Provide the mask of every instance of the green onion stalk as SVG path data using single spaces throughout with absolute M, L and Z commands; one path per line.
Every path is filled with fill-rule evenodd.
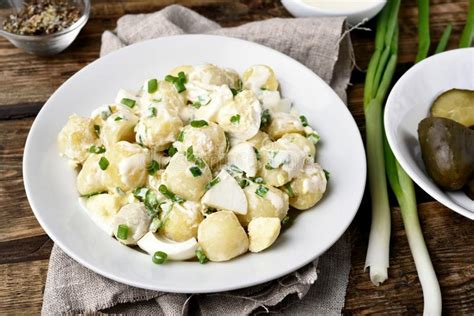
M 398 43 L 398 15 L 400 0 L 390 0 L 378 17 L 374 52 L 369 63 L 365 82 L 364 97 L 364 109 L 366 125 L 366 141 L 369 179 L 369 188 L 371 196 L 372 212 L 372 219 L 365 268 L 369 267 L 371 281 L 377 286 L 387 279 L 387 271 L 389 264 L 389 253 L 391 225 L 390 212 L 387 189 L 387 182 L 384 163 L 383 136 L 383 128 L 382 117 L 383 105 L 396 67 Z
M 446 50 L 450 35 L 451 35 L 452 29 L 452 25 L 453 24 L 449 23 L 444 30 L 442 34 L 438 44 L 436 48 L 435 53 L 436 54 L 440 53 Z
M 470 0 L 469 2 L 469 6 L 466 24 L 463 30 L 460 40 L 459 46 L 460 48 L 464 48 L 471 47 L 474 35 L 474 0 Z
M 424 296 L 424 315 L 441 315 L 442 307 L 442 300 L 440 288 L 423 236 L 419 221 L 417 207 L 416 196 L 413 182 L 403 169 L 395 158 L 384 135 L 384 144 L 385 164 L 387 175 L 391 188 L 395 195 L 399 204 L 402 217 L 410 249 L 412 253 Z M 427 10 L 425 1 L 419 1 L 419 18 L 420 22 L 419 37 L 420 42 L 419 49 L 417 56 L 417 62 L 422 60 L 425 56 L 425 49 L 430 46 L 429 32 L 425 29 L 427 24 L 429 30 L 429 7 Z M 446 46 L 449 38 L 450 26 L 448 25 L 438 45 L 437 51 Z M 419 56 L 424 56 L 421 60 Z

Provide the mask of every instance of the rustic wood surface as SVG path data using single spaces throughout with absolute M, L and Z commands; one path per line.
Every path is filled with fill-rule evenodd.
M 22 159 L 24 144 L 34 117 L 47 99 L 67 78 L 98 57 L 101 33 L 105 30 L 114 28 L 117 18 L 126 13 L 152 12 L 172 3 L 179 2 L 226 26 L 274 17 L 290 17 L 289 13 L 276 0 L 185 0 L 181 1 L 161 0 L 127 0 L 117 1 L 97 0 L 93 2 L 91 18 L 73 45 L 60 55 L 48 58 L 30 56 L 15 48 L 4 39 L 0 39 L 0 255 L 0 314 L 24 313 L 36 314 L 40 311 L 50 252 L 53 244 L 37 222 L 26 199 L 22 178 Z M 372 285 L 367 274 L 363 269 L 367 244 L 370 219 L 370 206 L 366 196 L 351 228 L 353 241 L 352 254 L 352 266 L 344 313 L 349 314 L 391 313 L 396 314 L 421 314 L 423 309 L 422 292 L 403 228 L 399 210 L 393 206 L 392 238 L 389 280 L 377 288 Z M 453 315 L 474 314 L 474 223 L 442 206 L 417 188 L 421 223 L 435 269 L 441 283 L 444 313 Z M 447 22 L 453 23 L 453 34 L 448 47 L 456 48 L 466 17 L 468 1 L 432 0 L 431 13 L 432 38 L 435 44 Z M 398 76 L 410 67 L 415 57 L 417 41 L 417 12 L 416 1 L 403 1 L 400 16 L 400 51 Z M 362 99 L 364 72 L 355 69 L 349 91 L 349 107 L 360 129 L 364 132 Z M 356 30 L 351 34 L 359 69 L 365 69 L 373 47 L 373 32 Z

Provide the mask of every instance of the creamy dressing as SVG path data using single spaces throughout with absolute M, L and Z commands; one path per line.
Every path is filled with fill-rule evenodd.
M 270 70 L 266 67 L 257 65 L 252 67 L 252 72 L 250 76 L 246 81 L 245 83 L 247 87 L 257 93 L 265 84 L 267 82 L 271 75 Z
M 133 188 L 136 183 L 136 179 L 135 182 L 130 175 L 134 175 L 138 173 L 143 173 L 142 170 L 144 170 L 146 163 L 146 154 L 137 154 L 132 156 L 122 159 L 118 165 L 119 172 L 121 181 L 128 186 Z
M 276 210 L 280 210 L 284 208 L 284 202 L 281 196 L 269 190 L 266 195 L 265 197 L 269 200 L 272 205 Z
M 298 146 L 292 143 L 286 139 L 280 139 L 276 142 L 282 145 L 283 149 L 275 151 L 273 155 L 269 157 L 269 163 L 271 167 L 276 168 L 280 168 L 287 173 L 290 179 L 294 178 L 303 167 L 306 155 Z
M 302 0 L 302 2 L 308 5 L 318 8 L 328 10 L 347 11 L 358 10 L 362 10 L 369 7 L 373 6 L 374 3 L 380 3 L 384 1 L 380 0 Z

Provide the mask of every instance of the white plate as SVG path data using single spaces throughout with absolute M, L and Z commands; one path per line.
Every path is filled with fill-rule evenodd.
M 396 158 L 407 173 L 420 187 L 434 198 L 449 208 L 469 218 L 474 220 L 474 201 L 470 200 L 462 191 L 444 191 L 439 188 L 426 173 L 421 155 L 417 131 L 419 122 L 429 115 L 429 111 L 433 101 L 442 93 L 453 88 L 474 90 L 474 48 L 468 48 L 449 51 L 435 55 L 420 62 L 407 71 L 396 83 L 388 98 L 385 111 L 384 120 L 387 138 Z
M 104 276 L 120 282 L 142 288 L 172 292 L 199 293 L 229 290 L 250 286 L 274 279 L 295 270 L 316 258 L 334 244 L 347 228 L 357 212 L 365 188 L 366 170 L 364 149 L 358 129 L 350 113 L 340 99 L 318 76 L 296 61 L 278 52 L 260 45 L 232 38 L 198 35 L 187 35 L 162 38 L 132 45 L 104 57 L 92 63 L 67 80 L 51 97 L 39 113 L 31 129 L 26 144 L 23 164 L 24 182 L 29 202 L 38 220 L 46 232 L 64 251 L 81 264 Z M 139 87 L 144 79 L 154 76 L 163 77 L 173 67 L 183 64 L 210 63 L 233 68 L 240 72 L 250 65 L 262 63 L 272 66 L 280 80 L 284 96 L 292 99 L 299 110 L 306 115 L 310 123 L 320 132 L 322 141 L 319 147 L 318 160 L 331 174 L 329 188 L 325 198 L 313 209 L 300 213 L 292 227 L 283 234 L 272 248 L 260 254 L 247 254 L 229 262 L 223 263 L 172 262 L 161 266 L 153 264 L 149 256 L 120 244 L 100 230 L 80 207 L 75 186 L 75 173 L 68 167 L 66 159 L 59 157 L 55 138 L 70 114 L 88 115 L 95 108 L 112 100 L 119 88 L 130 88 Z

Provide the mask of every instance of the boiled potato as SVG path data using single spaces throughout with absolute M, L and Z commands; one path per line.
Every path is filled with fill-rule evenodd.
M 257 92 L 261 90 L 267 90 L 274 91 L 278 90 L 278 81 L 275 75 L 273 70 L 269 66 L 263 65 L 254 65 L 245 70 L 243 74 L 243 84 L 245 88 Z
M 184 74 L 187 76 L 189 76 L 189 73 L 193 70 L 193 66 L 191 65 L 181 65 L 172 69 L 169 73 L 171 75 L 177 77 L 180 72 L 186 73 Z
M 304 135 L 305 130 L 302 124 L 298 118 L 291 114 L 283 112 L 276 112 L 271 114 L 271 122 L 267 129 L 268 134 L 272 140 L 277 140 L 285 134 L 292 133 L 298 133 Z
M 234 138 L 245 140 L 252 138 L 258 133 L 260 127 L 262 110 L 260 103 L 253 92 L 249 90 L 246 90 L 239 93 L 235 96 L 233 101 L 226 104 L 220 109 L 217 115 L 217 123 L 221 126 L 224 131 L 229 133 Z
M 209 86 L 216 86 L 227 85 L 233 88 L 236 84 L 235 81 L 239 79 L 235 72 L 221 68 L 211 64 L 205 64 L 196 66 L 189 72 L 188 81 L 191 83 L 196 83 L 203 87 L 209 88 Z
M 181 242 L 197 236 L 198 225 L 202 222 L 203 216 L 201 212 L 202 208 L 201 204 L 193 201 L 187 201 L 182 204 L 174 203 L 169 203 L 169 202 L 162 206 L 163 211 L 161 215 L 161 219 L 164 223 L 164 225 L 160 232 L 166 237 L 177 242 Z
M 281 222 L 279 218 L 273 217 L 261 217 L 252 219 L 248 226 L 248 231 L 250 243 L 249 246 L 249 250 L 252 252 L 260 252 L 269 247 L 274 243 L 278 236 L 280 232 L 281 226 Z
M 222 162 L 225 157 L 227 142 L 225 134 L 222 128 L 218 125 L 212 122 L 207 122 L 208 126 L 198 127 L 193 127 L 190 125 L 185 126 L 183 130 L 183 139 L 181 143 L 179 142 L 175 143 L 179 151 L 185 152 L 189 147 L 193 148 L 194 155 L 202 159 L 212 168 Z
M 244 188 L 244 192 L 247 198 L 248 204 L 248 210 L 246 215 L 239 215 L 239 221 L 246 227 L 254 218 L 265 217 L 276 217 L 282 220 L 287 214 L 289 207 L 288 195 L 276 188 L 272 186 L 264 184 L 257 184 L 252 182 L 248 186 Z
M 81 195 L 89 195 L 94 193 L 107 191 L 106 181 L 107 173 L 99 168 L 99 163 L 100 159 L 104 156 L 96 154 L 91 154 L 84 163 L 77 177 L 76 181 L 76 185 L 77 189 Z
M 100 136 L 101 140 L 106 147 L 109 148 L 119 141 L 126 141 L 133 142 L 135 139 L 135 135 L 134 128 L 138 121 L 138 117 L 132 112 L 122 107 L 119 107 L 120 110 L 114 113 L 107 118 L 103 125 L 101 129 Z
M 186 103 L 186 96 L 182 93 L 178 93 L 174 84 L 164 80 L 162 81 L 158 81 L 158 90 L 154 93 L 150 95 L 150 94 L 145 93 L 142 98 L 142 103 L 146 110 L 150 105 L 150 103 L 160 103 L 164 104 L 168 111 L 172 112 L 173 114 L 181 116 Z
M 209 260 L 218 262 L 221 261 L 227 261 L 244 253 L 248 250 L 249 242 L 247 235 L 233 212 L 229 211 L 219 211 L 210 215 L 200 223 L 198 230 L 198 242 Z
M 115 194 L 109 194 L 105 193 L 96 195 L 95 195 L 85 199 L 84 203 L 89 214 L 93 220 L 102 229 L 109 235 L 113 235 L 115 229 L 114 224 L 114 218 L 118 211 L 124 204 L 123 198 Z
M 158 106 L 149 108 L 149 113 L 141 118 L 135 128 L 136 134 L 136 141 L 148 147 L 153 148 L 156 150 L 163 150 L 169 147 L 171 143 L 175 141 L 183 125 L 181 120 L 178 115 L 169 110 L 164 106 Z
M 291 143 L 295 144 L 296 145 L 309 156 L 314 158 L 316 151 L 316 149 L 314 143 L 307 138 L 300 134 L 296 133 L 288 133 L 290 134 L 285 134 L 281 139 L 287 140 Z
M 261 148 L 259 152 L 260 156 L 260 166 L 259 175 L 264 179 L 265 183 L 278 187 L 283 185 L 295 177 L 302 168 L 307 154 L 302 150 L 296 144 L 292 143 L 287 139 L 279 139 L 278 141 L 267 144 Z
M 258 133 L 253 137 L 246 141 L 249 143 L 258 150 L 260 150 L 261 147 L 269 143 L 271 143 L 270 137 L 265 133 L 266 132 L 258 131 Z
M 57 141 L 60 153 L 77 163 L 83 163 L 89 155 L 88 151 L 91 145 L 97 144 L 97 136 L 91 119 L 78 116 L 74 114 L 69 117 L 68 121 L 58 135 Z
M 291 206 L 297 209 L 304 210 L 311 208 L 322 198 L 326 190 L 327 185 L 327 181 L 325 173 L 322 167 L 317 163 L 310 160 L 306 160 L 304 168 L 296 178 L 291 182 L 287 184 L 285 190 L 289 193 L 290 197 L 289 201 Z
M 125 141 L 121 141 L 116 143 L 106 152 L 105 156 L 109 163 L 105 173 L 107 173 L 106 182 L 107 187 L 111 191 L 118 187 L 123 191 L 126 192 L 142 186 L 146 183 L 147 177 L 147 171 L 146 167 L 150 160 L 150 155 L 148 150 L 136 144 L 132 144 Z
M 145 235 L 148 231 L 151 220 L 147 213 L 145 208 L 142 204 L 136 203 L 132 203 L 126 205 L 121 208 L 114 218 L 113 224 L 114 228 L 114 234 L 117 239 L 122 243 L 128 245 L 136 245 L 137 241 Z M 118 231 L 119 225 L 126 225 L 128 228 L 128 234 L 126 239 L 120 239 L 118 236 Z
M 204 194 L 207 183 L 212 180 L 212 175 L 210 169 L 205 163 L 203 168 L 198 166 L 192 161 L 188 160 L 184 153 L 176 153 L 171 159 L 162 176 L 162 180 L 169 190 L 179 196 L 187 200 L 198 201 Z M 192 169 L 197 170 L 193 175 Z

